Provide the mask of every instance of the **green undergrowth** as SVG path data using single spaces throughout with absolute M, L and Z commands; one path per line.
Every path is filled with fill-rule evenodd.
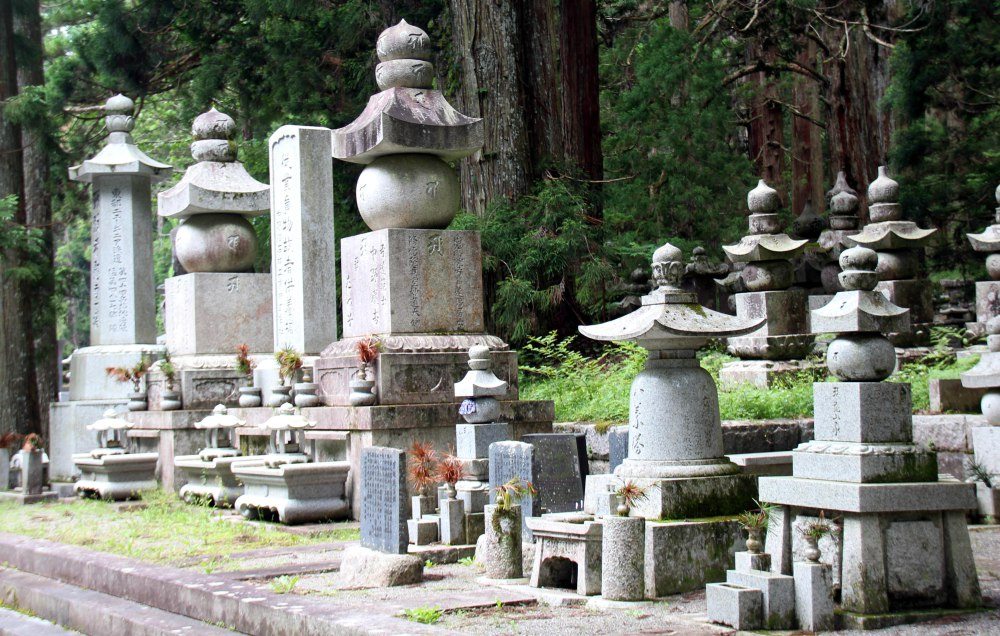
M 234 553 L 263 548 L 302 545 L 327 541 L 356 538 L 356 529 L 346 533 L 338 531 L 310 536 L 299 536 L 266 526 L 225 519 L 214 508 L 185 504 L 171 493 L 156 489 L 143 494 L 144 508 L 127 510 L 101 500 L 75 500 L 71 502 L 46 503 L 29 506 L 0 502 L 0 531 L 81 546 L 96 550 L 158 563 L 170 563 L 195 557 L 218 558 Z
M 554 332 L 543 337 L 530 339 L 521 352 L 522 363 L 519 389 L 522 399 L 555 401 L 556 421 L 594 422 L 602 431 L 612 426 L 627 423 L 630 385 L 645 363 L 647 355 L 646 350 L 632 343 L 612 343 L 595 355 L 585 355 L 575 348 L 573 337 L 559 340 Z M 833 381 L 821 366 L 819 372 L 804 372 L 783 380 L 768 390 L 746 385 L 719 390 L 719 403 L 722 420 L 753 420 L 812 417 L 813 411 L 813 383 L 817 381 Z M 922 359 L 904 365 L 889 380 L 912 383 L 913 411 L 919 412 L 928 410 L 928 380 L 934 378 L 955 378 L 978 362 L 978 357 L 957 359 L 953 351 L 940 346 Z M 698 357 L 701 365 L 718 381 L 719 371 L 724 364 L 738 359 L 723 352 L 721 344 L 699 352 Z

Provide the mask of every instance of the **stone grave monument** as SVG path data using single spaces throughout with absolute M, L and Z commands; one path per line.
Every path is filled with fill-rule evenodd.
M 840 583 L 842 618 L 846 627 L 864 626 L 867 615 L 890 613 L 913 608 L 974 607 L 982 603 L 964 515 L 976 505 L 970 485 L 938 477 L 936 452 L 913 444 L 910 385 L 884 381 L 895 369 L 895 349 L 883 333 L 907 333 L 909 311 L 898 307 L 876 290 L 879 256 L 868 248 L 853 248 L 842 252 L 840 282 L 844 287 L 827 306 L 812 312 L 813 329 L 838 334 L 827 350 L 827 367 L 841 381 L 814 383 L 815 440 L 800 445 L 793 453 L 793 476 L 759 478 L 760 500 L 781 506 L 771 515 L 766 550 L 772 556 L 772 571 L 791 575 L 795 524 L 803 518 L 839 519 L 842 525 L 833 578 Z M 875 202 L 886 198 L 876 191 Z
M 988 343 L 989 351 L 983 355 L 977 365 L 961 375 L 962 385 L 967 388 L 987 390 L 981 400 L 981 410 L 987 421 L 988 426 L 977 426 L 970 429 L 975 462 L 979 467 L 981 472 L 976 477 L 977 500 L 980 516 L 990 518 L 995 522 L 1000 516 L 1000 316 L 992 316 L 987 323 Z
M 970 233 L 967 236 L 974 250 L 987 254 L 986 265 L 990 280 L 976 283 L 976 300 L 975 304 L 976 318 L 975 322 L 967 323 L 966 327 L 975 334 L 982 335 L 986 333 L 986 324 L 993 318 L 1000 315 L 1000 186 L 998 186 L 995 195 L 998 205 L 996 209 L 995 223 L 986 228 L 984 232 L 977 234 Z
M 251 354 L 265 354 L 271 350 L 272 299 L 270 274 L 253 272 L 257 251 L 257 236 L 249 218 L 269 214 L 269 186 L 251 177 L 237 157 L 237 146 L 233 138 L 237 126 L 231 117 L 212 108 L 193 121 L 192 164 L 175 186 L 159 194 L 158 216 L 182 221 L 174 236 L 174 253 L 185 273 L 165 280 L 165 313 L 166 343 L 173 362 L 183 407 L 189 410 L 210 409 L 219 403 L 234 406 L 243 379 L 234 366 L 237 345 L 247 344 Z M 164 383 L 163 373 L 154 366 L 148 379 L 150 410 L 159 410 Z
M 70 179 L 91 185 L 92 210 L 91 235 L 90 343 L 70 356 L 69 402 L 53 402 L 50 407 L 50 476 L 53 481 L 71 480 L 76 473 L 72 456 L 90 448 L 92 440 L 84 425 L 99 419 L 104 411 L 126 402 L 129 385 L 115 382 L 104 373 L 107 367 L 132 367 L 145 356 L 152 360 L 161 356 L 165 347 L 156 344 L 156 299 L 153 278 L 153 230 L 151 206 L 151 185 L 170 177 L 171 166 L 152 160 L 139 149 L 130 134 L 135 125 L 133 100 L 117 94 L 105 103 L 107 143 L 97 155 L 70 169 Z
M 808 241 L 792 239 L 782 231 L 778 212 L 781 202 L 778 192 L 761 180 L 747 196 L 749 215 L 749 233 L 736 244 L 722 247 L 732 262 L 745 264 L 740 273 L 745 291 L 734 296 L 737 316 L 748 321 L 765 321 L 761 328 L 751 334 L 729 338 L 729 351 L 743 360 L 725 364 L 719 374 L 720 385 L 747 383 L 766 388 L 781 376 L 800 371 L 805 367 L 801 360 L 812 350 L 813 338 L 807 327 L 807 295 L 805 290 L 790 288 L 794 280 L 794 269 L 791 259 L 801 254 Z
M 878 284 L 876 289 L 884 294 L 893 304 L 910 310 L 908 331 L 887 334 L 895 346 L 917 346 L 928 342 L 933 314 L 931 287 L 923 271 L 924 247 L 937 229 L 921 230 L 914 222 L 903 220 L 903 210 L 898 202 L 899 184 L 888 176 L 886 167 L 881 165 L 878 169 L 879 176 L 869 184 L 867 195 L 870 221 L 860 233 L 845 238 L 849 244 L 862 246 L 876 251 L 878 255 Z
M 826 194 L 828 202 L 830 228 L 825 230 L 820 234 L 818 242 L 827 259 L 821 271 L 821 278 L 826 295 L 814 295 L 809 298 L 809 310 L 816 309 L 828 303 L 833 294 L 843 290 L 838 277 L 840 272 L 839 257 L 842 251 L 852 246 L 846 241 L 846 237 L 859 233 L 860 220 L 858 214 L 859 200 L 856 191 L 847 182 L 845 171 L 839 171 L 834 185 Z
M 648 499 L 632 509 L 632 515 L 646 517 L 646 594 L 651 597 L 695 589 L 714 576 L 721 576 L 728 566 L 739 534 L 736 522 L 727 520 L 684 523 L 664 523 L 660 520 L 713 517 L 736 514 L 752 507 L 756 491 L 754 477 L 740 474 L 738 467 L 725 457 L 716 386 L 708 373 L 700 367 L 694 353 L 711 338 L 751 333 L 762 325 L 765 317 L 751 319 L 718 313 L 695 304 L 694 295 L 677 288 L 683 271 L 682 251 L 668 243 L 654 251 L 652 268 L 658 288 L 642 299 L 643 306 L 631 314 L 600 325 L 579 327 L 583 336 L 602 341 L 633 340 L 649 350 L 647 365 L 631 385 L 628 455 L 604 482 L 591 475 L 586 487 L 608 491 L 611 480 L 629 480 L 651 488 Z

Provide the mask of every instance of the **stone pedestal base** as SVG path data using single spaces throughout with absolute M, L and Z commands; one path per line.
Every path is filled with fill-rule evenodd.
M 533 567 L 530 582 L 533 587 L 569 588 L 584 596 L 600 594 L 602 581 L 602 524 L 589 521 L 574 523 L 555 521 L 543 518 L 529 517 L 524 521 L 532 532 L 536 543 Z
M 743 549 L 745 536 L 738 522 L 733 518 L 707 521 L 646 522 L 645 547 L 645 589 L 647 598 L 657 598 L 702 589 L 708 583 L 724 581 L 727 570 L 733 562 L 737 550 Z
M 235 464 L 241 462 L 258 462 L 264 460 L 263 456 L 243 456 L 221 457 L 211 461 L 202 461 L 199 455 L 180 455 L 174 457 L 174 466 L 183 473 L 184 484 L 179 491 L 180 496 L 185 502 L 193 504 L 207 503 L 212 506 L 231 508 L 239 497 L 244 494 L 244 486 L 233 474 L 232 469 Z
M 808 333 L 807 296 L 803 290 L 791 289 L 781 291 L 749 292 L 738 294 L 734 297 L 738 317 L 750 320 L 767 319 L 764 327 L 746 336 L 736 337 L 728 339 L 730 352 L 742 358 L 780 360 L 800 358 L 810 353 L 814 337 Z
M 232 408 L 238 405 L 239 388 L 247 385 L 245 377 L 238 373 L 235 368 L 235 346 L 232 353 L 211 355 L 179 356 L 172 358 L 176 371 L 174 389 L 180 392 L 182 408 L 188 410 L 210 410 L 220 403 Z M 164 376 L 154 369 L 147 377 L 147 394 L 150 411 L 161 411 L 162 394 L 166 388 Z
M 346 462 L 316 462 L 283 464 L 275 468 L 265 467 L 262 461 L 238 463 L 231 468 L 235 477 L 245 485 L 245 493 L 235 501 L 234 508 L 248 519 L 271 516 L 286 524 L 334 520 L 349 517 L 350 507 L 346 486 L 350 464 Z
M 753 508 L 757 493 L 756 476 L 743 474 L 733 474 L 719 476 L 663 479 L 628 478 L 639 485 L 650 488 L 646 500 L 636 505 L 631 514 L 653 520 L 672 519 L 702 518 L 736 514 Z
M 113 380 L 105 373 L 108 367 L 134 366 L 145 356 L 152 362 L 162 357 L 165 347 L 161 345 L 148 344 L 136 345 L 106 345 L 86 347 L 77 350 L 70 356 L 70 386 L 69 397 L 71 401 L 114 400 L 127 399 L 132 390 L 132 383 L 121 383 Z
M 26 505 L 45 502 L 57 501 L 59 497 L 58 493 L 54 491 L 45 491 L 35 494 L 26 494 L 17 489 L 13 491 L 0 491 L 0 501 L 5 502 L 12 502 L 17 504 Z
M 379 405 L 418 404 L 434 404 L 454 401 L 454 384 L 462 379 L 468 371 L 468 349 L 475 345 L 485 345 L 492 349 L 492 368 L 498 378 L 509 383 L 506 399 L 518 399 L 517 352 L 507 350 L 507 344 L 498 338 L 483 334 L 459 334 L 451 335 L 413 334 L 381 337 L 381 353 L 369 370 L 376 382 L 375 391 Z M 319 385 L 318 394 L 325 405 L 332 406 L 349 406 L 349 383 L 358 370 L 357 345 L 359 338 L 341 340 L 327 347 L 315 364 L 315 380 Z
M 100 458 L 94 458 L 87 454 L 74 456 L 74 462 L 83 476 L 75 483 L 74 490 L 82 497 L 95 497 L 116 501 L 140 498 L 143 491 L 155 489 L 157 485 L 155 473 L 158 456 L 154 453 L 129 453 L 116 455 L 106 455 Z
M 877 614 L 923 607 L 976 607 L 982 602 L 965 517 L 966 511 L 976 506 L 972 486 L 959 482 L 896 484 L 860 484 L 781 477 L 760 478 L 760 500 L 782 506 L 771 518 L 766 551 L 772 554 L 774 571 L 790 575 L 792 568 L 793 521 L 799 515 L 816 517 L 823 510 L 827 519 L 841 518 L 843 527 L 834 579 L 840 581 L 842 610 L 864 614 Z
M 773 361 L 768 360 L 741 360 L 724 364 L 719 373 L 719 385 L 728 388 L 744 384 L 766 389 L 776 384 L 792 379 L 799 373 L 822 370 L 823 365 L 803 360 Z
M 274 350 L 273 336 L 271 275 L 250 273 L 193 273 L 169 278 L 165 281 L 165 321 L 167 346 L 172 356 L 203 354 L 226 354 L 230 359 L 234 357 L 237 344 L 247 344 L 251 352 L 260 353 Z

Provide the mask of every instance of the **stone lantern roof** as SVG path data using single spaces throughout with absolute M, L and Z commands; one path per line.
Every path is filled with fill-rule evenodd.
M 812 311 L 811 325 L 813 333 L 881 333 L 906 331 L 909 327 L 909 310 L 895 305 L 880 292 L 874 291 L 878 281 L 876 271 L 878 256 L 872 249 L 855 247 L 842 252 L 839 260 L 842 270 L 838 277 L 845 290 L 837 293 L 826 305 Z
M 899 184 L 888 176 L 886 166 L 878 166 L 878 178 L 869 184 L 868 191 L 869 214 L 872 222 L 865 226 L 861 233 L 849 236 L 844 240 L 853 245 L 860 245 L 878 251 L 923 247 L 937 230 L 933 229 L 926 230 L 918 227 L 915 222 L 902 220 L 902 209 L 898 202 Z
M 780 198 L 777 191 L 770 187 L 764 180 L 760 179 L 757 186 L 749 192 L 747 197 L 749 224 L 749 234 L 741 239 L 738 244 L 722 247 L 732 262 L 749 262 L 779 260 L 788 260 L 802 252 L 808 240 L 796 240 L 783 233 L 779 233 L 780 223 L 777 211 L 780 206 Z
M 995 190 L 995 195 L 998 205 L 996 209 L 995 223 L 986 228 L 984 232 L 977 234 L 966 234 L 974 250 L 980 252 L 986 252 L 991 253 L 1000 252 L 1000 186 Z
M 230 429 L 245 425 L 245 421 L 232 414 L 229 414 L 226 406 L 220 404 L 215 406 L 212 413 L 193 425 L 198 429 Z
M 75 181 L 90 183 L 97 177 L 119 175 L 140 175 L 147 176 L 151 182 L 159 182 L 169 177 L 172 169 L 170 165 L 158 162 L 150 158 L 136 146 L 130 133 L 135 126 L 134 101 L 123 95 L 119 94 L 107 100 L 104 109 L 106 113 L 105 124 L 109 134 L 106 145 L 98 154 L 79 165 L 69 168 L 70 178 Z

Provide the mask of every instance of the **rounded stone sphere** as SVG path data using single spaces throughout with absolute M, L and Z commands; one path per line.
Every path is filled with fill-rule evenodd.
M 914 250 L 885 250 L 879 252 L 877 257 L 878 263 L 876 270 L 879 280 L 898 280 L 916 278 L 920 269 L 920 262 L 918 252 Z
M 374 231 L 389 228 L 443 229 L 452 221 L 460 206 L 460 189 L 457 174 L 447 163 L 435 156 L 422 154 L 397 154 L 377 158 L 362 171 L 357 183 L 356 192 L 359 211 L 364 221 Z
M 864 381 L 880 381 L 890 376 L 896 367 L 895 349 L 890 341 L 880 334 L 864 334 L 838 337 L 829 344 L 827 352 L 827 364 L 829 371 L 842 380 L 859 382 Z
M 434 74 L 433 65 L 427 61 L 407 59 L 399 59 L 379 63 L 376 67 L 375 75 L 377 84 L 380 90 L 385 90 L 391 87 L 412 88 L 431 88 Z
M 981 407 L 983 415 L 987 418 L 988 424 L 995 426 L 1000 425 L 1000 391 L 993 390 L 984 394 L 981 400 Z
M 750 234 L 767 234 L 780 233 L 782 224 L 779 215 L 775 213 L 770 213 L 766 214 L 750 214 L 748 223 Z
M 858 246 L 842 251 L 839 259 L 839 263 L 842 270 L 875 271 L 878 264 L 878 255 L 875 251 L 865 247 Z
M 986 265 L 988 273 L 992 280 L 1000 280 L 1000 253 L 992 253 L 987 256 Z
M 187 272 L 244 272 L 251 268 L 255 260 L 257 249 L 257 239 L 253 226 L 245 217 L 235 214 L 199 214 L 191 217 L 178 227 L 174 241 L 174 248 L 177 259 Z
M 786 260 L 774 260 L 770 261 L 761 261 L 748 263 L 741 271 L 741 277 L 747 290 L 752 292 L 761 291 L 780 290 L 787 289 L 794 281 L 794 271 L 790 262 Z

